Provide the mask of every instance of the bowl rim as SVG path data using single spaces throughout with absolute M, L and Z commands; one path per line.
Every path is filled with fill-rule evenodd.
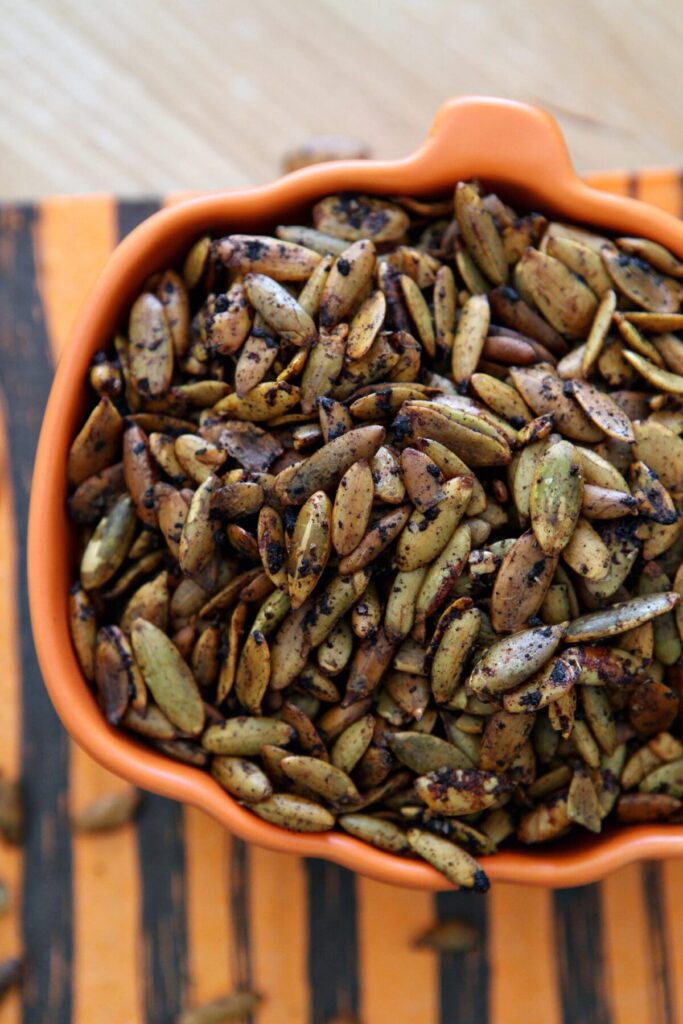
M 371 878 L 401 886 L 436 891 L 450 886 L 432 866 L 383 852 L 339 831 L 319 834 L 292 833 L 264 821 L 240 805 L 204 771 L 174 761 L 105 722 L 76 660 L 69 634 L 67 614 L 68 568 L 65 455 L 86 402 L 83 382 L 91 354 L 104 343 L 137 285 L 158 265 L 160 249 L 179 251 L 191 239 L 220 224 L 254 224 L 275 219 L 276 213 L 309 203 L 316 197 L 341 190 L 420 195 L 437 194 L 451 188 L 456 180 L 477 176 L 557 216 L 631 234 L 649 235 L 683 257 L 683 222 L 633 198 L 611 195 L 593 188 L 576 175 L 558 124 L 543 110 L 509 100 L 464 95 L 441 105 L 426 140 L 411 156 L 395 161 L 339 161 L 304 168 L 259 187 L 216 192 L 188 198 L 149 217 L 116 247 L 85 304 L 57 368 L 44 415 L 34 467 L 28 526 L 28 589 L 33 636 L 43 677 L 56 711 L 72 737 L 103 766 L 136 785 L 203 809 L 237 836 L 270 849 L 331 860 Z M 559 888 L 594 882 L 612 870 L 636 860 L 683 856 L 683 826 L 654 825 L 621 827 L 596 838 L 566 842 L 560 847 L 505 850 L 480 860 L 491 880 Z

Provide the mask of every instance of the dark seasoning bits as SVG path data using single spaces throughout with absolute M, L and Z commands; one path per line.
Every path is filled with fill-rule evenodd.
M 657 243 L 560 223 L 516 209 L 478 184 L 459 182 L 452 200 L 342 195 L 322 198 L 305 225 L 274 225 L 273 236 L 237 235 L 198 239 L 182 265 L 150 276 L 106 351 L 95 353 L 88 377 L 93 406 L 68 455 L 69 507 L 79 536 L 79 571 L 68 598 L 72 638 L 80 665 L 108 721 L 181 762 L 211 773 L 217 784 L 263 819 L 296 832 L 341 830 L 394 856 L 421 857 L 462 888 L 485 892 L 489 883 L 480 861 L 506 844 L 532 844 L 643 821 L 683 822 L 682 654 L 683 526 L 683 263 Z

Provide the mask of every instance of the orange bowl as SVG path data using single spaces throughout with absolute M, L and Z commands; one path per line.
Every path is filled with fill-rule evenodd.
M 448 884 L 431 866 L 376 850 L 343 833 L 295 834 L 265 822 L 237 803 L 204 771 L 177 763 L 107 724 L 81 672 L 69 638 L 66 594 L 74 577 L 73 532 L 66 510 L 66 461 L 69 445 L 84 417 L 87 397 L 84 383 L 92 354 L 106 344 L 147 275 L 176 261 L 202 232 L 267 231 L 277 222 L 298 220 L 318 197 L 341 190 L 383 194 L 444 195 L 460 180 L 477 176 L 517 204 L 625 234 L 647 236 L 665 245 L 683 259 L 683 224 L 675 218 L 636 200 L 605 195 L 577 178 L 558 126 L 547 113 L 512 101 L 469 97 L 449 100 L 438 111 L 428 138 L 412 156 L 398 161 L 350 161 L 311 166 L 259 188 L 208 194 L 151 216 L 117 247 L 89 298 L 58 367 L 42 425 L 31 494 L 28 543 L 28 573 L 33 632 L 42 672 L 55 708 L 74 739 L 103 766 L 143 788 L 200 807 L 241 838 L 272 849 L 329 859 L 373 878 L 398 885 L 431 890 L 447 889 Z M 648 825 L 613 829 L 598 837 L 576 837 L 546 848 L 506 850 L 481 861 L 491 879 L 555 887 L 571 886 L 593 881 L 635 859 L 683 856 L 683 826 Z

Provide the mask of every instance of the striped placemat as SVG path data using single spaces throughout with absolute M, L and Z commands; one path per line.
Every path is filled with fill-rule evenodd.
M 11 993 L 0 1005 L 0 1024 L 173 1024 L 180 1009 L 246 986 L 265 995 L 256 1024 L 323 1024 L 336 1018 L 375 1024 L 683 1024 L 683 861 L 629 866 L 597 885 L 557 892 L 497 884 L 486 898 L 455 892 L 437 895 L 393 889 L 332 865 L 245 847 L 202 813 L 148 794 L 136 822 L 108 835 L 72 837 L 68 813 L 123 785 L 70 743 L 51 706 L 39 672 L 30 633 L 25 578 L 25 535 L 33 456 L 54 363 L 67 340 L 74 316 L 117 240 L 158 207 L 158 202 L 117 202 L 107 195 L 0 208 L 0 770 L 24 779 L 28 810 L 27 836 L 22 848 L 0 847 L 0 876 L 12 891 L 11 911 L 0 918 L 0 960 L 24 949 L 29 964 L 23 993 Z M 676 213 L 683 213 L 683 188 L 679 174 L 664 170 L 595 176 L 601 188 L 636 195 Z M 475 950 L 443 956 L 415 948 L 414 941 L 433 921 L 455 915 L 470 919 L 480 935 Z

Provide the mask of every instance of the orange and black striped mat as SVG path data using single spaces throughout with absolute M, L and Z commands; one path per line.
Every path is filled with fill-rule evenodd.
M 29 965 L 22 993 L 11 993 L 0 1005 L 0 1024 L 173 1024 L 181 1008 L 247 986 L 265 995 L 256 1024 L 322 1024 L 335 1018 L 378 1024 L 683 1024 L 683 861 L 629 866 L 595 886 L 555 892 L 499 884 L 483 899 L 455 892 L 437 895 L 392 889 L 328 864 L 247 848 L 202 813 L 149 795 L 136 822 L 110 834 L 71 836 L 68 814 L 121 785 L 67 739 L 43 687 L 30 634 L 25 579 L 25 534 L 34 450 L 54 364 L 84 296 L 117 241 L 159 204 L 89 196 L 0 209 L 0 770 L 24 780 L 28 814 L 27 836 L 21 848 L 0 847 L 0 875 L 12 892 L 11 910 L 0 918 L 0 960 L 23 949 Z M 683 185 L 677 173 L 650 171 L 638 176 L 600 175 L 600 187 L 633 193 L 683 216 Z M 465 954 L 441 956 L 415 948 L 414 941 L 437 917 L 469 917 L 479 933 L 478 946 Z

